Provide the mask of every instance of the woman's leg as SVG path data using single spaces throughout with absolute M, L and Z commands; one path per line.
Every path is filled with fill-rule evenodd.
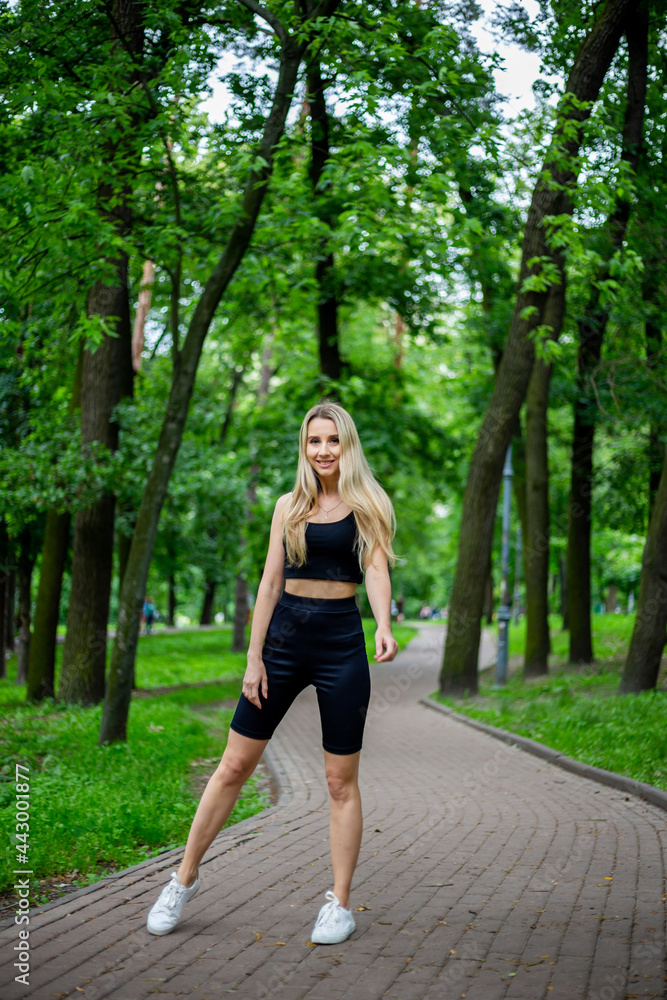
M 343 908 L 348 909 L 351 883 L 357 862 L 361 843 L 363 822 L 358 777 L 360 752 L 347 755 L 339 755 L 324 751 L 325 766 L 330 798 L 330 841 L 334 886 L 333 891 Z
M 181 885 L 190 886 L 195 880 L 202 857 L 229 817 L 243 785 L 254 771 L 268 742 L 244 736 L 230 729 L 227 744 L 219 765 L 209 780 L 198 806 L 189 834 L 183 859 L 176 875 Z

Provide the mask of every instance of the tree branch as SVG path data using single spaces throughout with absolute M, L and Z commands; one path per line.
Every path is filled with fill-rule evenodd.
M 273 29 L 283 46 L 287 44 L 288 38 L 288 34 L 279 19 L 255 0 L 237 0 L 249 10 L 267 22 Z
M 324 17 L 331 17 L 335 12 L 337 7 L 340 6 L 341 0 L 320 0 L 315 9 L 310 12 L 309 16 L 309 20 L 315 20 Z

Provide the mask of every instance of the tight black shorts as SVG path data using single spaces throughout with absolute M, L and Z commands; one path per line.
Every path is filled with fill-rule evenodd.
M 324 749 L 335 754 L 351 754 L 361 750 L 364 725 L 370 696 L 370 673 L 360 615 L 354 597 L 338 599 L 314 599 L 283 593 L 271 619 L 262 653 L 268 680 L 268 698 L 264 699 L 260 691 L 261 710 L 242 695 L 230 727 L 239 734 L 257 739 L 269 739 L 299 693 L 311 683 L 316 687 L 321 720 Z

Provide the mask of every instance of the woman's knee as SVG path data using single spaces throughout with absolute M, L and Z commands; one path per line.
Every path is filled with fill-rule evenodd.
M 254 771 L 256 762 L 253 760 L 249 760 L 237 754 L 225 754 L 221 760 L 213 776 L 217 784 L 226 787 L 241 787 Z
M 357 774 L 344 771 L 338 771 L 334 769 L 327 769 L 326 775 L 329 793 L 330 797 L 333 801 L 341 803 L 346 802 L 355 797 L 359 794 L 358 785 Z

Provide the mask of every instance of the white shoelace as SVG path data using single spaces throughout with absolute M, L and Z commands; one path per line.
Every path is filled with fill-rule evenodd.
M 172 880 L 168 886 L 167 885 L 163 891 L 163 896 L 160 900 L 162 908 L 169 910 L 173 910 L 176 906 L 181 893 L 178 891 L 183 889 L 174 877 Z
M 342 909 L 339 902 L 332 891 L 330 890 L 326 892 L 325 897 L 329 902 L 325 906 L 317 921 L 318 927 L 336 922 L 337 910 Z

